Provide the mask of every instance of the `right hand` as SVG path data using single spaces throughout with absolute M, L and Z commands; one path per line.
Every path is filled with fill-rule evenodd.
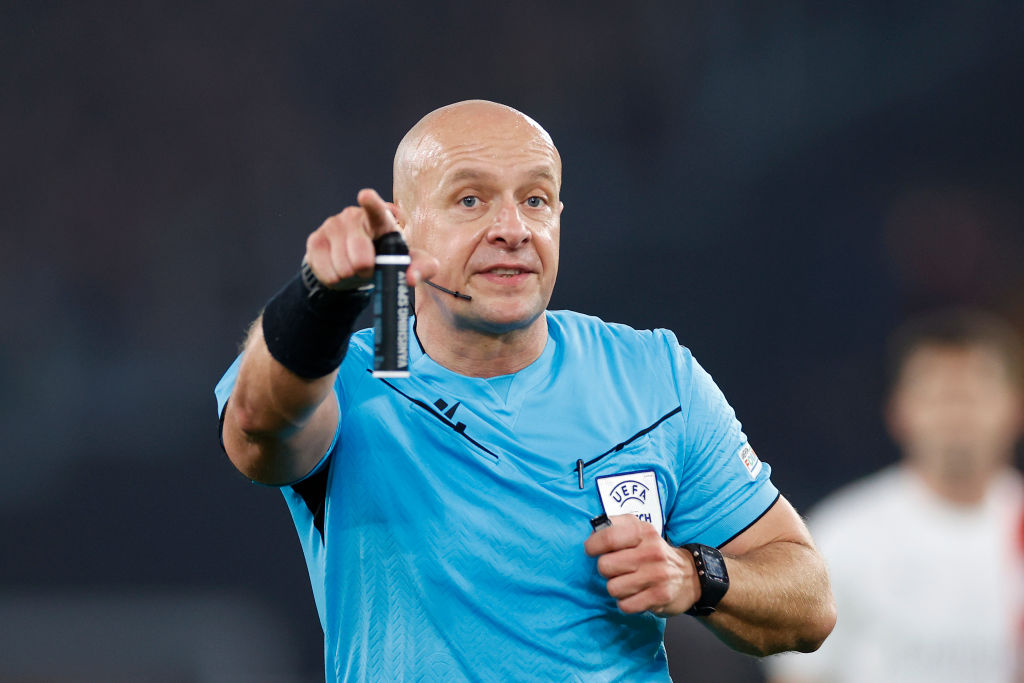
M 307 238 L 305 259 L 316 278 L 326 287 L 338 290 L 356 289 L 372 280 L 376 255 L 373 240 L 387 233 L 400 230 L 395 216 L 396 206 L 384 201 L 374 189 L 363 189 L 357 195 L 358 206 L 349 206 L 340 213 L 329 218 Z M 411 287 L 437 273 L 439 265 L 436 259 L 422 251 L 410 249 L 411 262 L 407 272 L 407 281 Z

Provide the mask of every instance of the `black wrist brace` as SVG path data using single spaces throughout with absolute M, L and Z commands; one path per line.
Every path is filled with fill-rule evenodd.
M 338 367 L 344 357 L 356 319 L 370 300 L 373 288 L 372 284 L 353 290 L 332 290 L 324 287 L 316 278 L 304 260 L 300 272 L 270 299 L 263 312 L 262 326 L 265 342 L 273 358 L 297 376 L 307 379 L 315 379 L 327 375 Z

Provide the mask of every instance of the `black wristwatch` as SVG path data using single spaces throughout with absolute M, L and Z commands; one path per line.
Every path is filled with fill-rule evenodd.
M 707 616 L 714 612 L 717 605 L 727 592 L 729 585 L 728 573 L 721 553 L 718 549 L 700 544 L 693 543 L 680 546 L 692 554 L 701 588 L 701 595 L 697 602 L 685 613 L 694 616 Z

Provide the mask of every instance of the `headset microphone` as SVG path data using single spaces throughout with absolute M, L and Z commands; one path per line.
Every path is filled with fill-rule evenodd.
M 469 295 L 464 294 L 457 291 L 453 291 L 434 283 L 428 279 L 423 281 L 428 285 L 435 288 L 456 298 L 471 301 L 472 297 Z

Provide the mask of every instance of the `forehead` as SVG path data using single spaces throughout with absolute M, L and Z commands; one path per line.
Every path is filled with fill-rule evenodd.
M 1001 380 L 1010 383 L 1009 370 L 999 353 L 983 345 L 961 346 L 933 345 L 924 345 L 913 351 L 907 358 L 901 373 L 902 381 L 950 380 L 948 381 Z
M 510 176 L 514 179 L 540 180 L 545 179 L 558 185 L 560 175 L 557 159 L 550 147 L 536 141 L 520 144 L 510 140 L 494 141 L 477 140 L 469 142 L 456 143 L 442 149 L 435 162 L 436 181 L 442 185 L 467 181 L 497 180 Z
M 413 179 L 422 181 L 427 185 L 426 190 L 466 180 L 502 179 L 509 176 L 547 179 L 558 187 L 561 179 L 561 161 L 553 142 L 544 130 L 524 116 L 492 115 L 478 116 L 453 116 L 440 120 L 425 130 L 414 151 L 406 161 Z

